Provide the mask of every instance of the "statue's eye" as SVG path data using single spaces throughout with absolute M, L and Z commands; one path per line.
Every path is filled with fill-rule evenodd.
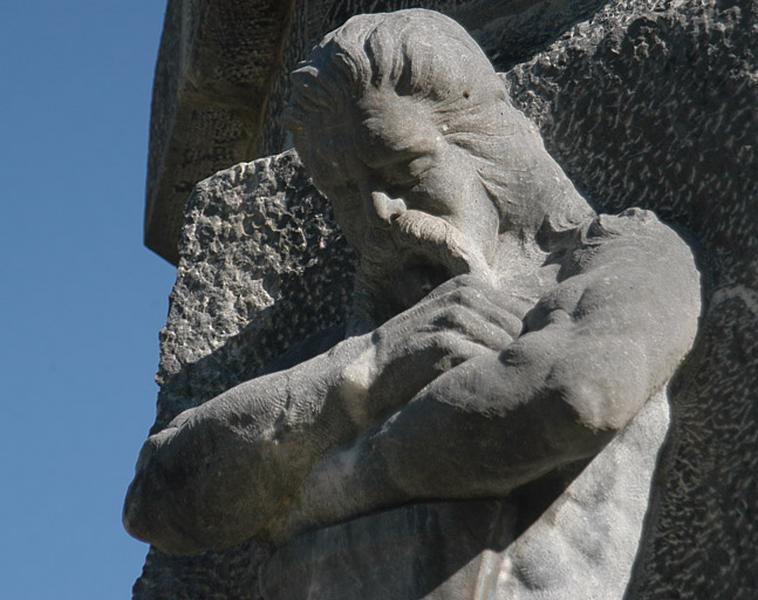
M 425 154 L 415 158 L 409 162 L 408 167 L 409 173 L 413 175 L 416 179 L 420 179 L 425 174 L 434 166 L 434 158 L 427 154 Z
M 382 181 L 391 186 L 398 188 L 409 188 L 418 184 L 433 164 L 432 158 L 427 155 L 422 155 L 411 159 L 399 161 L 398 162 L 386 165 L 376 170 L 378 176 Z
M 405 165 L 394 165 L 393 167 L 383 169 L 379 176 L 383 182 L 394 187 L 405 187 L 415 185 L 418 180 Z

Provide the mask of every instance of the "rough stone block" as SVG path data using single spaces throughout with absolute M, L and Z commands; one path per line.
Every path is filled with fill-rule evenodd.
M 198 184 L 187 204 L 176 281 L 171 297 L 168 321 L 161 333 L 161 362 L 157 380 L 161 386 L 155 430 L 159 430 L 182 410 L 199 404 L 242 381 L 261 373 L 264 367 L 294 344 L 297 348 L 292 361 L 327 349 L 334 341 L 328 332 L 333 329 L 339 337 L 352 287 L 354 257 L 335 225 L 327 201 L 313 188 L 294 151 L 229 168 Z M 253 543 L 224 553 L 208 553 L 198 557 L 172 557 L 151 549 L 140 580 L 134 586 L 135 599 L 181 598 L 258 599 L 256 577 L 259 564 L 269 550 Z M 319 332 L 324 336 L 311 346 L 306 339 Z
M 635 588 L 629 598 L 754 598 L 758 592 L 758 529 L 755 518 L 758 450 L 758 414 L 754 391 L 758 388 L 758 347 L 753 333 L 758 329 L 758 208 L 756 204 L 756 91 L 754 30 L 757 7 L 753 1 L 701 2 L 636 1 L 611 4 L 543 52 L 506 74 L 514 102 L 540 126 L 546 146 L 576 185 L 605 211 L 614 212 L 633 205 L 653 210 L 666 221 L 686 228 L 700 247 L 706 281 L 706 306 L 696 347 L 673 386 L 673 427 L 654 500 L 657 515 L 649 520 L 648 545 L 638 560 Z
M 266 102 L 269 79 L 277 72 L 283 32 L 288 27 L 292 1 L 265 0 L 246 2 L 236 0 L 170 0 L 167 7 L 153 90 L 145 215 L 145 244 L 175 265 L 178 258 L 177 242 L 182 225 L 184 203 L 197 182 L 230 165 L 257 155 L 255 144 L 261 127 L 262 109 Z

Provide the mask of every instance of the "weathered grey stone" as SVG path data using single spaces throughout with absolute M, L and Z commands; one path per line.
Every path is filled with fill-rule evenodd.
M 305 534 L 277 550 L 263 566 L 261 585 L 266 599 L 313 598 L 383 600 L 470 598 L 520 600 L 570 598 L 622 598 L 628 582 L 645 515 L 657 454 L 654 449 L 662 444 L 668 428 L 668 398 L 662 393 L 650 400 L 628 428 L 608 445 L 528 530 L 516 537 L 520 519 L 518 504 L 524 499 L 410 505 Z
M 261 588 L 265 599 L 302 598 L 384 600 L 389 598 L 396 600 L 415 598 L 475 598 L 479 572 L 487 577 L 489 555 L 501 552 L 511 542 L 518 517 L 514 507 L 504 500 L 415 504 L 308 533 L 297 538 L 277 551 L 262 569 Z
M 478 52 L 456 33 L 448 46 L 436 46 L 437 79 L 406 82 L 412 99 L 402 102 L 384 89 L 352 98 L 373 118 L 369 138 L 351 137 L 352 124 L 334 138 L 316 139 L 324 122 L 295 110 L 296 135 L 320 187 L 331 195 L 347 236 L 361 253 L 360 280 L 369 328 L 400 311 L 372 335 L 351 337 L 332 352 L 295 368 L 252 381 L 180 417 L 146 444 L 127 504 L 126 521 L 134 532 L 174 552 L 224 547 L 256 535 L 279 543 L 308 527 L 332 523 L 380 508 L 430 497 L 464 498 L 507 494 L 559 467 L 595 455 L 610 438 L 597 432 L 621 430 L 653 391 L 663 385 L 691 343 L 698 308 L 697 281 L 686 246 L 649 213 L 629 210 L 618 217 L 589 218 L 590 211 L 543 149 L 532 127 L 508 107 L 493 71 L 479 71 L 483 58 L 469 58 L 464 69 L 456 66 L 454 39 L 474 55 Z M 424 175 L 424 191 L 397 196 L 386 187 L 369 187 L 366 216 L 349 212 L 359 189 L 348 195 L 339 180 L 347 174 L 368 183 L 355 156 L 370 164 L 379 140 L 394 151 L 403 146 L 403 138 L 424 146 L 414 156 L 430 155 L 446 184 Z M 635 516 L 613 499 L 604 520 L 619 529 L 606 540 L 633 538 L 626 551 L 597 556 L 595 548 L 583 552 L 581 531 L 547 526 L 579 556 L 568 560 L 563 575 L 591 564 L 598 589 L 618 596 L 626 585 L 644 508 L 634 502 Z M 488 187 L 494 207 L 478 203 L 465 153 L 476 146 L 480 125 L 489 143 L 506 130 L 504 152 L 492 156 L 505 197 Z M 490 348 L 496 360 L 470 354 L 456 343 L 444 347 L 449 365 L 430 375 L 443 383 L 423 389 L 426 366 L 414 343 L 440 326 Z M 464 122 L 448 112 L 441 132 L 450 131 L 454 144 L 429 150 L 441 137 L 425 139 L 427 122 L 411 100 L 430 91 L 413 85 L 432 85 L 438 101 L 471 100 L 480 112 L 462 111 Z M 536 535 L 537 561 L 510 555 L 505 563 L 522 565 L 507 585 L 520 581 L 523 594 L 535 589 L 561 597 L 575 597 L 576 588 L 539 573 L 540 535 Z M 591 498 L 614 494 L 591 474 L 581 504 L 594 517 L 610 503 Z M 434 40 L 449 22 L 412 12 L 427 31 L 413 32 L 412 39 Z M 524 334 L 491 311 L 503 293 L 522 304 L 497 309 L 526 321 Z M 386 43 L 412 25 L 402 14 L 395 26 L 368 30 Z M 381 156 L 381 184 L 397 181 L 405 166 Z M 391 380 L 369 375 L 365 398 L 361 387 L 365 362 L 395 373 Z M 626 446 L 651 465 L 660 442 L 660 435 L 652 443 Z M 370 228 L 380 226 L 394 238 L 393 222 L 400 236 L 395 239 L 399 261 Z M 428 286 L 466 271 L 475 275 L 453 281 L 416 306 Z M 500 342 L 485 341 L 491 334 L 476 325 L 480 316 L 503 330 Z M 599 385 L 610 391 L 611 405 L 597 404 L 587 388 Z M 338 93 L 329 109 L 350 115 L 353 108 Z M 330 41 L 326 41 L 314 66 L 330 65 Z M 436 219 L 446 223 L 450 234 L 440 238 L 428 225 Z M 491 238 L 489 210 L 501 218 Z M 646 484 L 636 486 L 635 499 L 646 499 Z M 318 96 L 296 106 L 327 105 Z M 385 422 L 388 399 L 397 414 Z M 539 513 L 521 525 L 539 527 Z M 416 243 L 413 255 L 402 254 L 403 245 Z M 447 207 L 432 210 L 425 197 Z M 450 593 L 460 598 L 469 581 Z M 559 407 L 568 396 L 571 415 Z M 339 447 L 357 436 L 347 452 Z M 539 373 L 548 364 L 551 380 Z M 584 333 L 574 344 L 574 327 Z M 630 518 L 631 528 L 619 523 L 619 518 Z M 468 309 L 464 321 L 452 315 Z M 610 471 L 594 465 L 588 473 Z M 556 309 L 573 318 L 557 319 Z M 238 426 L 250 429 L 238 439 Z M 345 467 L 357 459 L 360 469 Z M 395 397 L 385 398 L 387 384 Z
M 177 246 L 186 198 L 198 181 L 237 162 L 258 156 L 256 144 L 271 78 L 277 73 L 283 34 L 287 29 L 293 2 L 274 0 L 258 0 L 251 2 L 236 0 L 169 0 L 154 80 L 145 215 L 145 244 L 175 265 L 178 259 Z
M 655 491 L 656 518 L 649 519 L 648 546 L 639 559 L 635 586 L 628 598 L 754 598 L 758 592 L 758 530 L 756 526 L 758 443 L 758 349 L 754 332 L 758 330 L 758 207 L 756 203 L 756 109 L 755 48 L 756 5 L 753 1 L 664 2 L 644 1 L 613 3 L 533 60 L 512 70 L 507 76 L 514 102 L 539 124 L 547 147 L 581 190 L 611 212 L 633 204 L 656 211 L 664 219 L 688 228 L 700 246 L 708 281 L 705 311 L 696 348 L 672 389 L 674 429 Z
M 336 228 L 326 201 L 312 186 L 294 151 L 229 168 L 200 183 L 188 200 L 176 283 L 171 295 L 167 326 L 161 331 L 161 360 L 157 380 L 161 385 L 155 431 L 160 430 L 181 411 L 197 405 L 258 374 L 267 363 L 284 353 L 292 343 L 342 324 L 352 283 L 354 257 Z
M 751 2 L 635 2 L 615 2 L 590 22 L 581 24 L 533 61 L 512 71 L 508 77 L 515 103 L 537 121 L 549 149 L 576 183 L 592 198 L 611 211 L 635 204 L 653 209 L 670 221 L 688 225 L 704 249 L 701 253 L 710 284 L 706 291 L 707 308 L 695 349 L 672 388 L 674 430 L 653 497 L 658 509 L 648 518 L 649 547 L 638 562 L 636 589 L 629 590 L 627 598 L 754 598 L 758 589 L 756 555 L 758 540 L 755 524 L 756 407 L 753 390 L 758 389 L 758 355 L 753 334 L 758 325 L 755 255 L 756 231 L 754 138 L 754 59 L 751 35 L 756 7 Z M 136 587 L 139 598 L 254 597 L 254 550 L 234 554 L 175 559 L 152 551 L 145 575 Z M 163 423 L 188 402 L 177 394 L 174 408 L 163 413 Z M 187 306 L 203 312 L 203 302 L 192 299 Z M 230 375 L 232 382 L 248 375 Z M 199 393 L 204 399 L 216 392 Z
M 326 33 L 338 27 L 353 15 L 387 12 L 411 8 L 433 9 L 449 15 L 464 25 L 498 68 L 504 69 L 528 58 L 547 43 L 555 39 L 572 25 L 590 15 L 608 0 L 535 0 L 528 2 L 517 0 L 312 0 L 299 7 L 294 15 L 283 55 L 282 66 L 278 77 L 272 84 L 261 141 L 260 151 L 265 154 L 276 154 L 291 145 L 282 117 L 283 111 L 289 98 L 290 84 L 289 74 Z
M 313 346 L 303 345 L 287 360 L 298 360 L 323 350 L 318 344 L 329 344 L 329 330 L 334 329 L 340 338 L 351 288 L 354 256 L 336 229 L 327 202 L 314 190 L 296 155 L 292 152 L 230 168 L 199 184 L 187 204 L 176 283 L 172 293 L 167 324 L 161 333 L 160 395 L 154 432 L 160 430 L 182 410 L 200 404 L 225 390 L 260 373 L 272 358 L 286 353 L 289 346 L 318 333 L 322 336 Z M 169 556 L 151 548 L 142 575 L 133 588 L 135 599 L 258 598 L 257 570 L 269 551 L 266 546 L 251 543 L 220 553 L 209 552 L 197 557 Z

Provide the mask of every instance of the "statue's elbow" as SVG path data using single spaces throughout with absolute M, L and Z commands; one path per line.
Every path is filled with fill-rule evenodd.
M 123 507 L 122 520 L 124 528 L 132 537 L 149 544 L 168 554 L 184 555 L 197 554 L 205 549 L 179 525 L 183 521 L 177 513 L 177 505 L 172 496 L 163 471 L 159 468 L 152 456 L 144 456 L 151 453 L 152 447 L 149 439 L 140 456 L 135 476 L 127 491 Z
M 125 529 L 131 536 L 143 542 L 152 543 L 156 528 L 153 517 L 157 512 L 151 502 L 157 498 L 152 494 L 146 492 L 144 472 L 138 472 L 127 491 L 122 512 L 122 522 Z

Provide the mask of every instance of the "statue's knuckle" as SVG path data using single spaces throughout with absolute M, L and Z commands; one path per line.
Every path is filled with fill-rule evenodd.
M 469 308 L 479 310 L 479 311 L 488 310 L 489 302 L 478 288 L 468 286 L 461 289 L 461 304 Z
M 445 349 L 449 350 L 453 348 L 458 345 L 458 341 L 456 337 L 451 332 L 442 330 L 438 332 L 432 336 L 433 343 L 434 347 L 441 349 Z
M 445 295 L 445 301 L 452 304 L 460 304 L 463 300 L 463 293 L 461 288 L 455 288 Z
M 470 312 L 460 304 L 453 304 L 444 311 L 441 316 L 444 324 L 452 327 L 459 328 L 467 323 L 470 319 Z
M 463 274 L 457 276 L 451 280 L 456 286 L 461 288 L 468 287 L 475 285 L 476 278 L 469 274 Z

